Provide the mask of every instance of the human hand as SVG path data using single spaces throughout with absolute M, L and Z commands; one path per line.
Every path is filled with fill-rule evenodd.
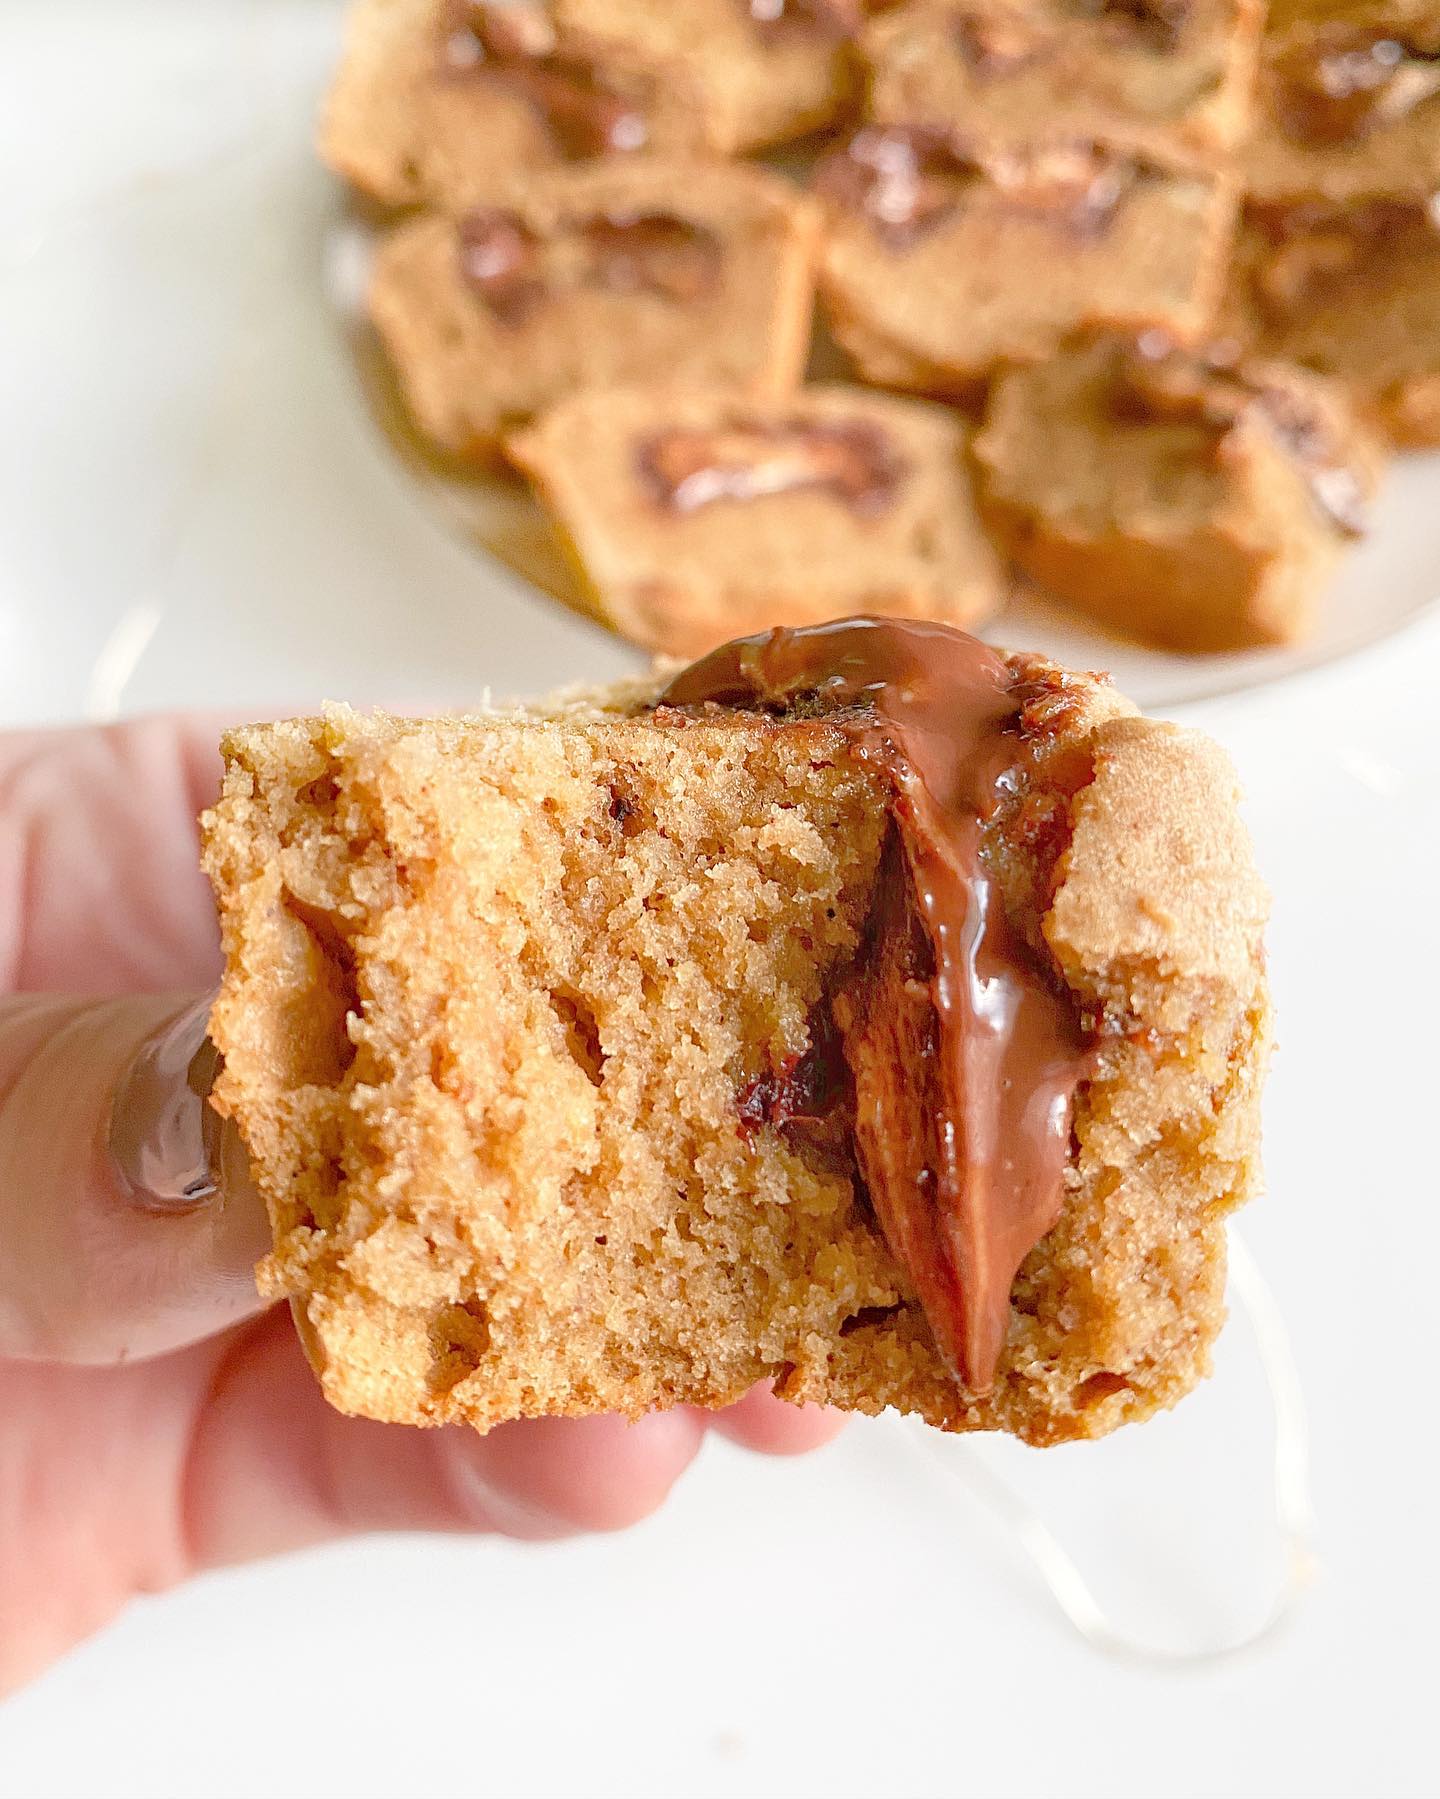
M 323 1402 L 287 1313 L 258 1299 L 251 1271 L 269 1236 L 237 1142 L 218 1129 L 202 1145 L 203 1103 L 184 1084 L 184 1070 L 203 1041 L 204 995 L 219 972 L 213 908 L 197 864 L 196 815 L 218 788 L 217 723 L 161 718 L 102 729 L 18 733 L 0 738 L 0 1595 L 0 1692 L 19 1683 L 116 1614 L 133 1594 L 164 1589 L 202 1570 L 368 1530 L 484 1531 L 535 1540 L 627 1526 L 657 1508 L 712 1429 L 750 1448 L 790 1454 L 826 1442 L 838 1426 L 831 1414 L 787 1406 L 762 1389 L 719 1415 L 684 1407 L 640 1419 L 537 1420 L 504 1426 L 483 1437 L 456 1428 L 426 1432 L 341 1417 Z M 165 1142 L 164 1168 L 146 1151 Z

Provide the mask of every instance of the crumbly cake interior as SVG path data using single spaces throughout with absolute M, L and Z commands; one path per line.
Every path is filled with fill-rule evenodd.
M 290 1296 L 329 1399 L 342 1409 L 384 1419 L 489 1426 L 513 1417 L 728 1402 L 765 1377 L 785 1396 L 877 1411 L 891 1403 L 951 1429 L 1002 1427 L 1038 1443 L 1094 1434 L 1176 1400 L 1204 1370 L 1223 1312 L 1223 1213 L 1249 1193 L 1266 1013 L 1258 940 L 1262 907 L 1223 758 L 1200 740 L 1135 718 L 1101 686 L 1067 679 L 1036 702 L 1050 745 L 1044 786 L 1011 803 L 990 844 L 1018 922 L 1102 1034 L 1097 1073 L 1079 1099 L 1064 1216 L 1020 1271 L 999 1378 L 989 1396 L 965 1393 L 948 1373 L 835 1134 L 757 1121 L 746 1101 L 808 1048 L 829 974 L 856 950 L 887 825 L 872 776 L 823 722 L 795 730 L 752 717 L 621 716 L 634 696 L 542 714 L 417 723 L 345 712 L 231 734 L 224 797 L 207 821 L 207 864 L 220 899 L 228 972 L 211 1028 L 226 1060 L 216 1102 L 239 1121 L 272 1214 L 277 1247 L 261 1271 L 267 1290 Z

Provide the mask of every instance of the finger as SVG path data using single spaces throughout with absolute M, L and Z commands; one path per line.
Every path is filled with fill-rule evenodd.
M 190 996 L 173 995 L 94 1001 L 35 995 L 0 999 L 0 1356 L 101 1363 L 148 1357 L 197 1340 L 263 1308 L 254 1285 L 253 1266 L 268 1247 L 268 1225 L 234 1138 L 219 1139 L 224 1162 L 219 1186 L 206 1179 L 205 1101 L 186 1084 L 186 1069 L 204 1039 L 205 1008 Z M 128 1176 L 112 1151 L 113 1141 L 132 1164 Z M 166 1185 L 166 1155 L 177 1165 Z
M 499 1427 L 483 1437 L 463 1427 L 428 1431 L 343 1417 L 326 1405 L 283 1311 L 244 1327 L 211 1381 L 187 1456 L 187 1538 L 200 1567 L 273 1554 L 348 1533 L 378 1530 L 496 1531 L 530 1540 L 627 1527 L 655 1511 L 693 1460 L 703 1440 L 705 1423 L 684 1409 L 629 1421 L 611 1417 L 529 1420 Z
M 744 1399 L 714 1415 L 713 1425 L 717 1432 L 736 1444 L 757 1452 L 785 1455 L 807 1453 L 832 1441 L 844 1427 L 844 1415 L 832 1409 L 813 1405 L 796 1405 L 777 1398 L 766 1384 L 754 1386 Z
M 0 991 L 50 990 L 107 995 L 210 984 L 217 974 L 219 957 L 213 902 L 199 870 L 197 812 L 214 799 L 219 784 L 219 720 L 168 716 L 103 727 L 0 734 Z
M 115 1614 L 131 1595 L 168 1588 L 196 1572 L 371 1530 L 495 1531 L 534 1540 L 633 1524 L 657 1508 L 693 1460 L 705 1433 L 703 1423 L 683 1410 L 627 1424 L 619 1419 L 547 1420 L 503 1426 L 483 1438 L 463 1429 L 424 1431 L 341 1417 L 325 1403 L 282 1308 L 167 1358 L 114 1370 L 0 1362 L 0 1411 L 12 1456 L 0 1459 L 0 1591 L 6 1596 L 0 1640 L 0 1692 L 22 1681 Z

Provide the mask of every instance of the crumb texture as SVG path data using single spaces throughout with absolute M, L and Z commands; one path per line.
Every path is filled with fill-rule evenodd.
M 1035 704 L 1049 771 L 998 819 L 991 849 L 1019 924 L 1101 1033 L 1096 1075 L 1080 1096 L 1064 1216 L 1020 1271 L 998 1382 L 986 1397 L 964 1392 L 943 1367 L 906 1277 L 880 1238 L 845 1146 L 834 1135 L 741 1112 L 759 1082 L 792 1069 L 810 1046 L 828 977 L 858 946 L 887 824 L 872 777 L 830 727 L 624 716 L 629 696 L 520 715 L 419 723 L 347 712 L 231 733 L 223 798 L 207 819 L 207 864 L 219 898 L 228 971 L 211 1027 L 226 1060 L 216 1102 L 239 1122 L 272 1216 L 276 1248 L 261 1270 L 267 1291 L 292 1297 L 328 1398 L 341 1409 L 382 1419 L 489 1426 L 516 1417 L 729 1402 L 766 1377 L 786 1396 L 875 1411 L 892 1404 L 952 1429 L 1005 1428 L 1037 1443 L 1093 1435 L 1175 1401 L 1204 1371 L 1222 1316 L 1223 1214 L 1252 1190 L 1267 1014 L 1259 942 L 1264 909 L 1223 756 L 1193 736 L 1142 720 L 1088 678 L 1056 676 Z

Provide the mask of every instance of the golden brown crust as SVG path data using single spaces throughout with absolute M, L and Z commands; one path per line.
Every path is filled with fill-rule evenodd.
M 997 1387 L 982 1399 L 955 1386 L 843 1160 L 786 1128 L 740 1129 L 737 1100 L 749 1079 L 804 1048 L 827 971 L 854 950 L 885 825 L 873 779 L 823 726 L 801 734 L 747 719 L 701 724 L 629 716 L 637 690 L 540 714 L 417 723 L 348 713 L 230 733 L 223 798 L 206 820 L 206 863 L 219 899 L 228 970 L 211 1027 L 226 1060 L 216 1102 L 240 1123 L 276 1228 L 266 1285 L 295 1299 L 326 1394 L 342 1410 L 422 1424 L 728 1402 L 765 1377 L 788 1397 L 875 1411 L 892 1404 L 951 1429 L 1002 1428 L 1039 1443 L 1095 1435 L 1173 1402 L 1203 1374 L 1223 1315 L 1223 1215 L 1253 1191 L 1268 1017 L 1260 938 L 1265 908 L 1223 755 L 1196 736 L 1138 718 L 1103 685 L 1028 661 L 1047 739 L 1039 785 L 1001 817 L 990 846 L 1017 921 L 1102 1029 L 1098 1073 L 1079 1098 L 1063 1219 L 1021 1269 Z

